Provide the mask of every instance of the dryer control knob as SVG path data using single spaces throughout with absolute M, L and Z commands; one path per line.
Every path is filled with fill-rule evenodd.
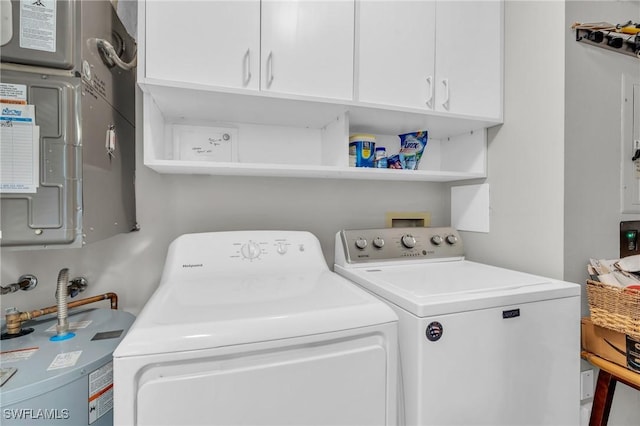
M 405 234 L 401 239 L 402 245 L 407 248 L 414 248 L 416 244 L 416 240 L 415 237 L 410 234 Z
M 455 235 L 451 234 L 446 237 L 446 239 L 447 243 L 453 245 L 457 243 L 458 242 L 458 238 Z
M 241 249 L 241 253 L 244 258 L 247 259 L 251 260 L 256 259 L 260 256 L 261 252 L 261 248 L 260 247 L 257 243 L 250 241 L 242 246 Z
M 443 242 L 443 238 L 439 235 L 433 235 L 431 239 L 432 244 L 438 246 Z
M 287 247 L 286 245 L 282 243 L 278 243 L 277 245 L 277 249 L 276 250 L 278 254 L 283 255 L 287 253 Z
M 385 244 L 384 240 L 380 237 L 376 237 L 373 241 L 373 245 L 377 248 L 381 249 L 384 245 Z
M 355 241 L 355 245 L 358 249 L 362 250 L 366 248 L 367 246 L 367 240 L 363 238 L 359 238 Z

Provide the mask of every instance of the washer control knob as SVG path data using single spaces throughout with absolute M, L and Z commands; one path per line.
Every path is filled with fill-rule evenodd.
M 415 237 L 410 234 L 406 234 L 402 236 L 401 241 L 403 246 L 407 248 L 414 248 L 416 244 L 416 240 Z
M 282 243 L 278 243 L 277 245 L 277 249 L 276 249 L 278 254 L 283 255 L 287 253 L 287 247 L 286 245 Z
M 355 245 L 356 247 L 361 250 L 365 249 L 367 246 L 367 240 L 361 237 L 357 239 L 356 238 Z
M 384 245 L 385 244 L 384 240 L 380 237 L 376 237 L 372 242 L 375 247 L 379 249 L 381 249 Z
M 438 246 L 443 242 L 443 238 L 439 235 L 435 235 L 431 237 L 431 241 L 434 245 Z
M 451 234 L 446 237 L 447 244 L 453 245 L 457 243 L 458 241 L 458 240 L 457 236 Z

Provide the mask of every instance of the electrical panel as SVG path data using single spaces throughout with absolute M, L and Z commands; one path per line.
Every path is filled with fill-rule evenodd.
M 22 161 L 15 149 L 25 142 L 18 137 L 19 124 L 3 113 L 2 164 L 6 182 L 1 182 L 0 225 L 2 247 L 28 248 L 79 247 L 83 244 L 137 229 L 135 206 L 135 68 L 127 68 L 118 64 L 135 64 L 136 48 L 135 42 L 122 25 L 110 1 L 49 0 L 34 2 L 2 1 L 2 32 L 0 90 L 3 112 L 28 108 L 34 112 L 34 167 Z M 8 167 L 18 172 L 25 172 L 37 177 L 35 185 L 20 187 L 19 178 L 16 188 L 5 183 L 14 176 L 5 176 Z
M 640 213 L 640 81 L 632 81 L 625 76 L 623 80 L 622 130 L 621 187 L 621 213 Z

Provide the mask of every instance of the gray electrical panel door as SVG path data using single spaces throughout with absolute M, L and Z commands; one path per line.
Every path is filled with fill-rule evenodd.
M 83 244 L 137 229 L 135 205 L 135 69 L 119 68 L 99 47 L 97 40 L 103 40 L 111 44 L 123 63 L 131 63 L 136 54 L 135 42 L 125 30 L 110 2 L 105 0 L 85 1 L 64 0 L 22 1 L 13 0 L 2 4 L 4 9 L 8 4 L 12 10 L 3 9 L 3 24 L 1 53 L 0 100 L 11 103 L 11 93 L 20 93 L 19 100 L 35 108 L 35 125 L 39 126 L 39 183 L 33 192 L 1 192 L 0 197 L 0 246 L 22 248 L 78 247 Z M 4 19 L 10 15 L 9 25 Z
M 40 127 L 39 168 L 40 184 L 35 193 L 3 193 L 0 205 L 2 237 L 2 246 L 52 244 L 73 244 L 81 233 L 81 210 L 82 194 L 80 184 L 82 155 L 79 134 L 78 109 L 81 83 L 79 78 L 59 77 L 43 79 L 38 74 L 18 73 L 5 70 L 2 74 L 2 84 L 7 85 L 19 85 L 26 86 L 27 102 L 35 106 L 35 123 Z
M 13 0 L 7 3 L 3 0 L 3 8 L 10 8 L 4 12 L 11 15 L 10 28 L 11 39 L 6 43 L 2 45 L 0 55 L 2 62 L 8 62 L 50 68 L 69 70 L 73 69 L 79 61 L 80 53 L 76 45 L 76 41 L 79 37 L 79 23 L 80 15 L 78 11 L 81 2 L 73 0 L 47 0 L 39 2 Z M 3 20 L 2 25 L 9 25 L 7 21 Z

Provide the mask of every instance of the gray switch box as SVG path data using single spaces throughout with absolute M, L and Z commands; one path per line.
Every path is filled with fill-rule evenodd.
M 622 221 L 620 224 L 620 258 L 640 254 L 640 251 L 638 246 L 640 234 L 640 221 Z

